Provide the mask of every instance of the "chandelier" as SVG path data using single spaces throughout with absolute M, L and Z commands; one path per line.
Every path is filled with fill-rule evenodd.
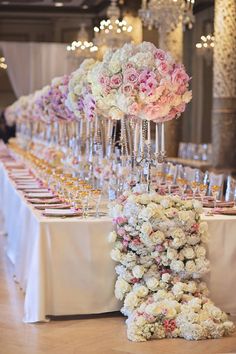
M 142 6 L 139 12 L 139 16 L 143 22 L 144 26 L 148 27 L 148 29 L 156 28 L 164 32 L 170 32 L 174 30 L 178 25 L 181 22 L 184 27 L 192 28 L 194 20 L 193 11 L 193 7 L 195 0 L 142 0 Z
M 111 3 L 107 10 L 107 20 L 102 20 L 99 26 L 94 27 L 95 37 L 94 42 L 99 49 L 102 54 L 108 48 L 117 49 L 121 47 L 126 43 L 131 42 L 132 38 L 130 35 L 133 29 L 132 26 L 127 23 L 124 19 L 120 21 L 120 10 L 117 5 L 117 0 L 111 0 Z
M 75 58 L 79 59 L 83 60 L 83 59 L 92 57 L 96 52 L 98 49 L 96 45 L 95 46 L 93 42 L 89 41 L 89 36 L 87 30 L 86 32 L 85 24 L 81 23 L 80 29 L 77 36 L 77 40 L 72 42 L 71 44 L 67 46 L 67 50 L 72 58 L 77 59 Z
M 6 70 L 7 69 L 7 65 L 6 62 L 5 57 L 0 57 L 0 69 Z
M 213 49 L 215 45 L 215 39 L 214 35 L 210 34 L 206 34 L 208 35 L 202 35 L 200 39 L 201 39 L 201 41 L 197 43 L 196 42 L 197 54 L 198 54 L 202 56 L 206 59 L 207 64 L 211 64 L 213 53 Z

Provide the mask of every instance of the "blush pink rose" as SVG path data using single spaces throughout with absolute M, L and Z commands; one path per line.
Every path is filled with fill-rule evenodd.
M 132 103 L 128 108 L 128 114 L 134 115 L 135 116 L 139 113 L 140 109 L 140 107 L 138 103 L 136 102 Z
M 166 75 L 168 72 L 169 74 L 170 67 L 167 63 L 163 61 L 163 63 L 162 61 L 158 67 L 158 71 L 161 73 L 159 74 Z
M 110 85 L 112 88 L 116 88 L 120 87 L 120 86 L 122 82 L 122 75 L 120 74 L 116 74 L 112 76 L 110 80 Z
M 157 49 L 154 55 L 155 59 L 159 60 L 160 61 L 164 61 L 166 59 L 166 55 L 165 51 L 161 50 L 162 49 Z
M 124 81 L 130 83 L 134 84 L 135 83 L 137 82 L 139 75 L 136 69 L 132 68 L 127 69 L 124 73 Z
M 171 76 L 171 79 L 173 83 L 176 83 L 181 85 L 186 83 L 188 82 L 190 78 L 189 77 L 183 68 L 176 68 L 173 72 Z
M 102 75 L 98 78 L 100 79 L 98 80 L 101 85 L 104 86 L 108 86 L 110 83 L 110 81 L 109 77 L 105 76 L 106 75 Z
M 156 78 L 156 74 L 152 71 L 146 69 L 142 71 L 139 75 L 138 79 L 139 83 L 146 83 L 147 80 L 151 78 L 155 79 Z
M 134 85 L 130 84 L 132 83 L 126 83 L 128 84 L 124 84 L 122 88 L 122 92 L 125 94 L 131 95 L 132 94 L 134 89 Z

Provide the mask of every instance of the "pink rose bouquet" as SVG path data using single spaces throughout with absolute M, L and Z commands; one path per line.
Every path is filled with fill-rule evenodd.
M 111 118 L 120 119 L 121 116 L 126 114 L 157 122 L 164 122 L 179 117 L 192 97 L 191 91 L 188 90 L 190 78 L 185 71 L 184 66 L 175 62 L 169 53 L 157 48 L 152 43 L 144 42 L 139 45 L 128 44 L 113 53 L 108 53 L 99 68 L 94 74 L 92 85 L 92 90 L 99 103 L 110 111 Z

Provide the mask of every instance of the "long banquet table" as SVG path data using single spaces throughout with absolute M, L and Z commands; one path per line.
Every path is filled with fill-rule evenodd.
M 44 216 L 30 205 L 23 197 L 23 193 L 17 190 L 14 184 L 10 179 L 3 165 L 0 165 L 0 203 L 5 220 L 5 225 L 8 235 L 7 254 L 14 266 L 14 274 L 18 283 L 25 293 L 25 311 L 24 322 L 46 321 L 48 316 L 103 313 L 120 310 L 120 303 L 114 298 L 114 285 L 116 276 L 114 270 L 115 264 L 110 258 L 111 247 L 107 241 L 107 236 L 112 227 L 112 220 L 108 217 L 83 219 L 79 218 L 64 219 L 60 218 L 49 218 Z M 208 254 L 211 264 L 211 273 L 205 278 L 211 293 L 212 300 L 225 311 L 235 316 L 236 312 L 236 216 L 229 216 L 218 215 L 201 217 L 208 222 L 211 237 L 208 247 Z

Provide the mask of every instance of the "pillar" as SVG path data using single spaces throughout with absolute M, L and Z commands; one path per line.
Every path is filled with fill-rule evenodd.
M 212 145 L 213 155 L 212 162 L 215 169 L 224 169 L 236 172 L 236 0 L 215 0 L 215 16 L 214 20 L 215 40 L 214 54 L 213 77 L 213 100 L 212 123 Z
M 180 22 L 176 29 L 169 33 L 160 31 L 160 36 L 159 47 L 162 49 L 170 52 L 176 61 L 182 62 L 183 52 L 183 32 L 182 23 Z M 174 157 L 178 155 L 178 151 L 179 143 L 182 137 L 182 129 L 181 118 L 175 119 L 165 124 L 166 148 L 168 158 L 169 157 Z

